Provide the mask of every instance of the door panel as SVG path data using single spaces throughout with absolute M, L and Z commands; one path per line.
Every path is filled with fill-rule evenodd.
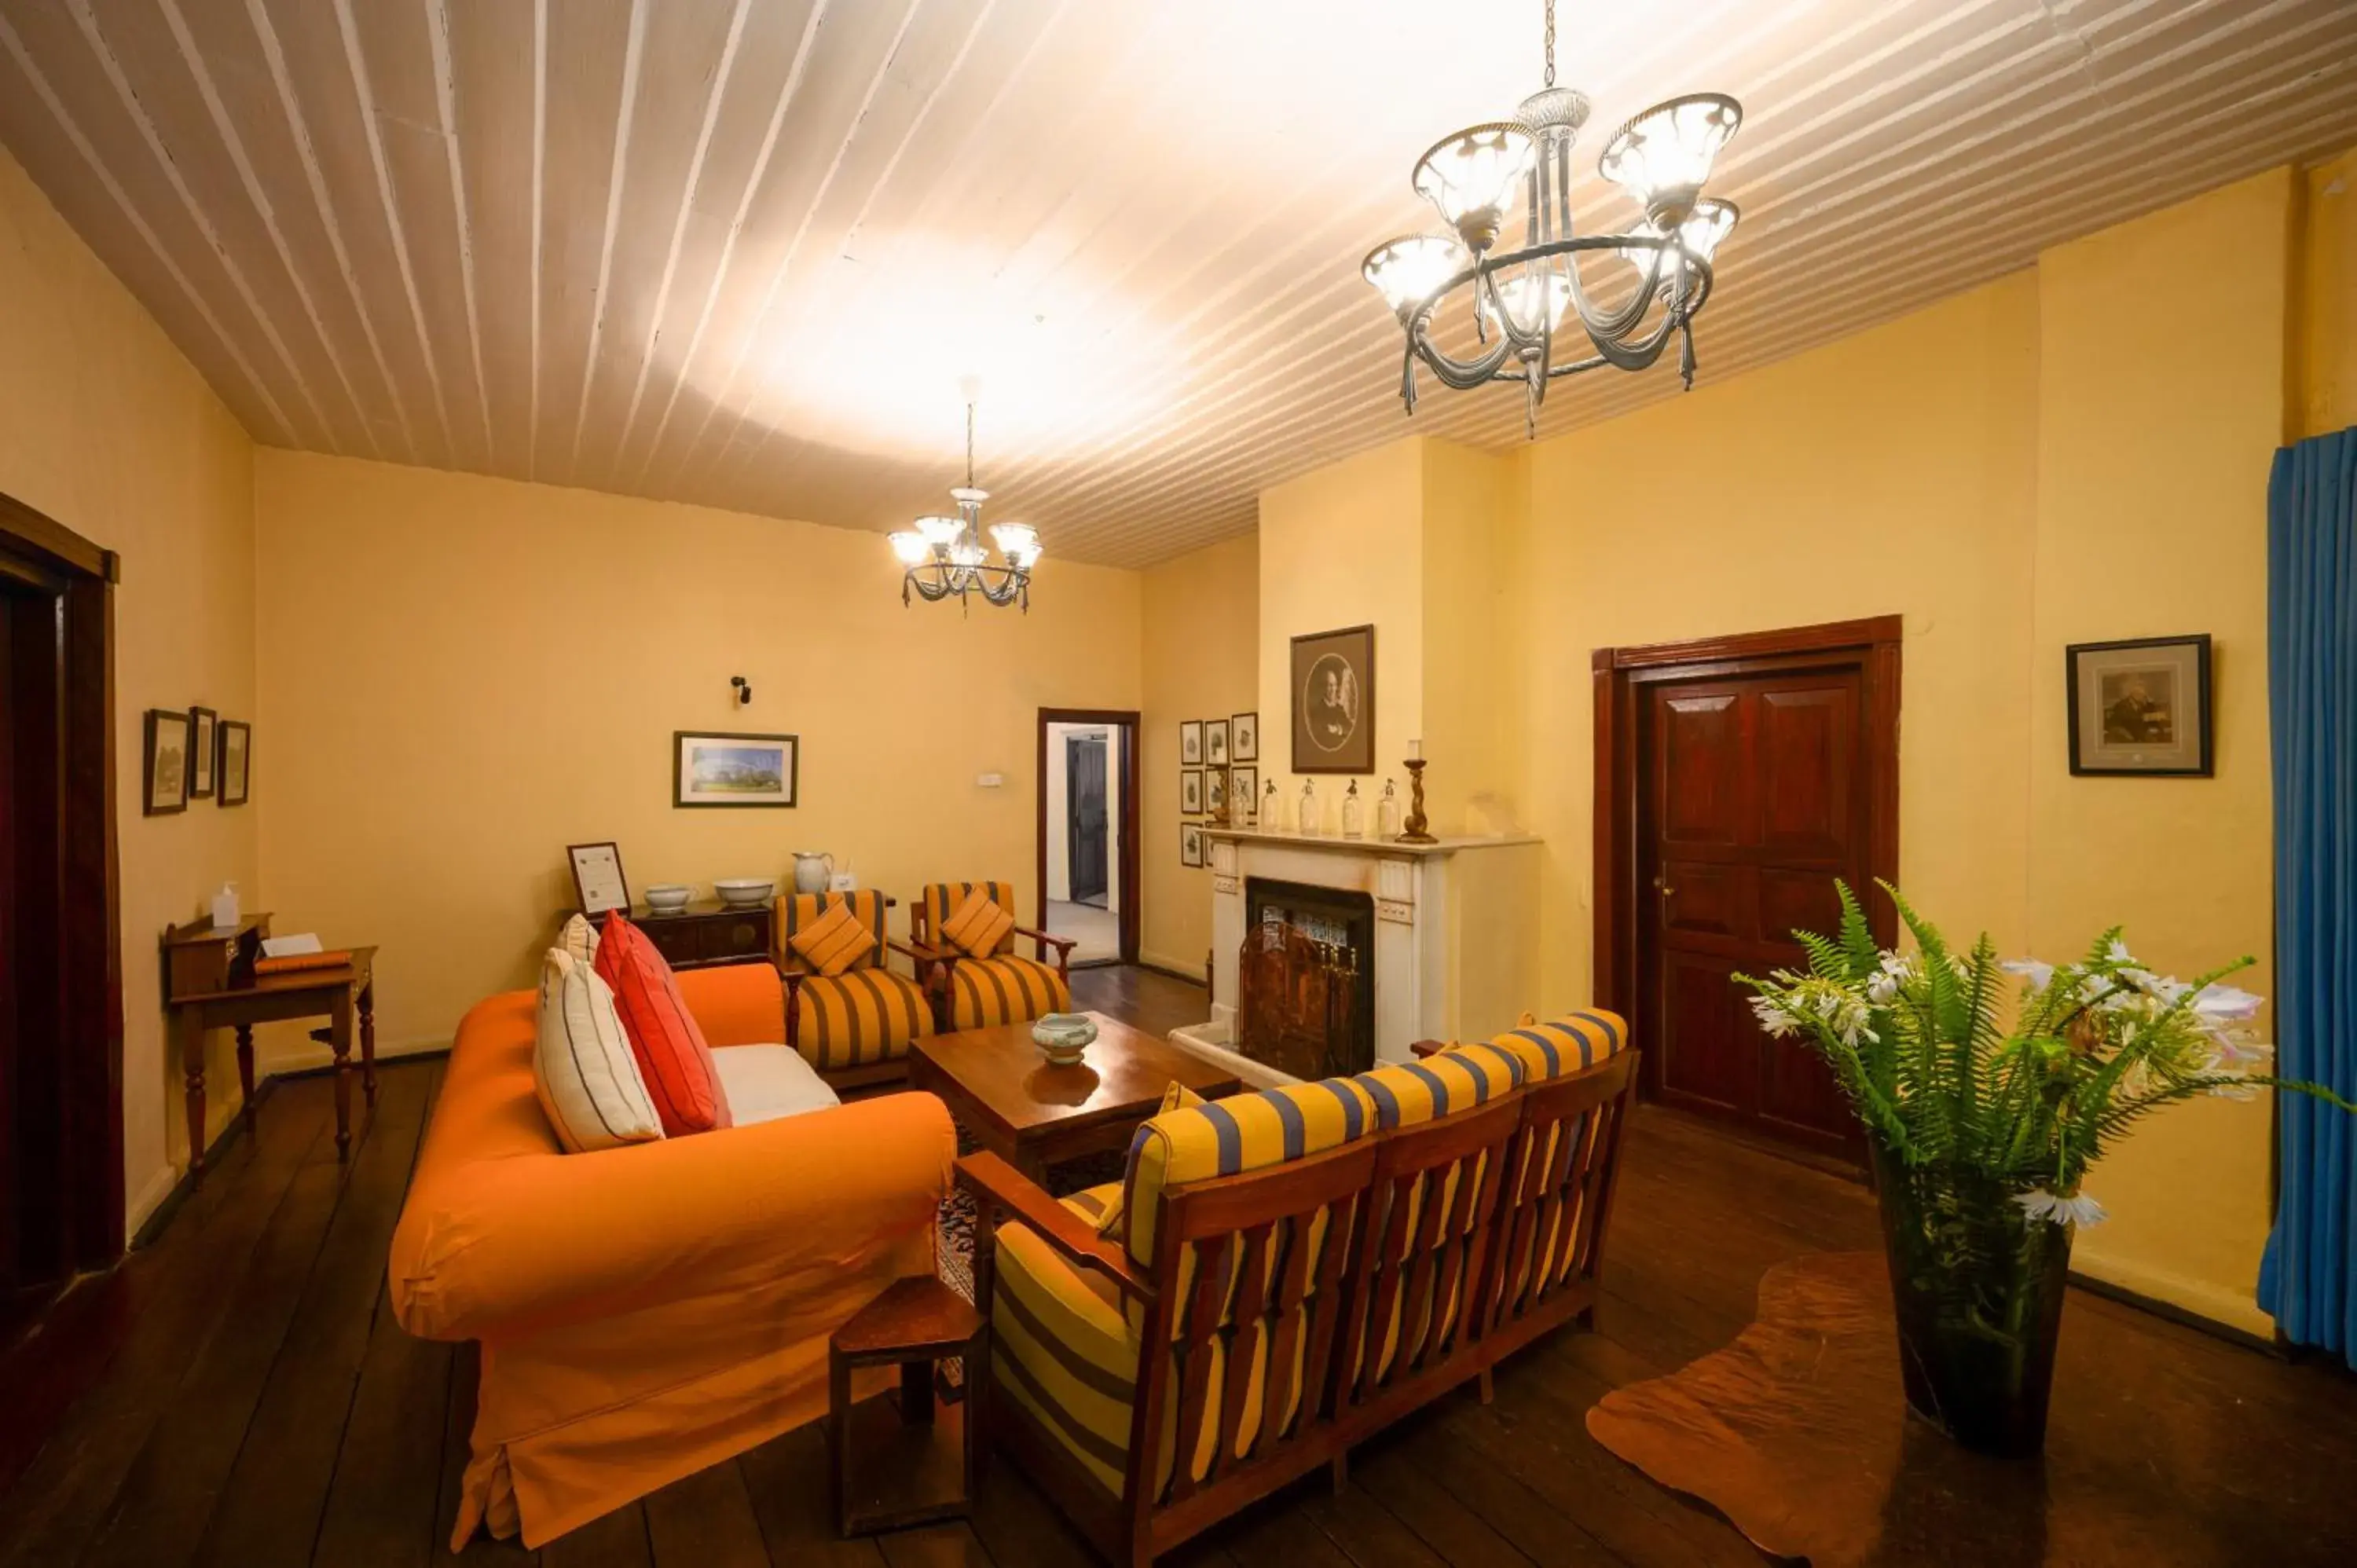
M 1107 898 L 1109 885 L 1107 779 L 1106 746 L 1102 739 L 1073 737 L 1067 742 L 1068 811 L 1070 822 L 1069 897 L 1075 902 L 1097 902 Z
M 1646 998 L 1657 1021 L 1659 1097 L 1768 1134 L 1837 1153 L 1856 1150 L 1855 1124 L 1828 1071 L 1806 1047 L 1770 1039 L 1758 1026 L 1734 975 L 1803 964 L 1793 929 L 1828 930 L 1837 922 L 1836 876 L 1865 886 L 1868 864 L 1862 671 L 1853 662 L 1652 682 L 1639 713 L 1638 850 L 1641 896 L 1650 907 L 1640 943 Z

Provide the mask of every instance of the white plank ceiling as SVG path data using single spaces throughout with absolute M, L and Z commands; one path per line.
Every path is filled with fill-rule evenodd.
M 0 137 L 263 442 L 882 529 L 945 505 L 961 467 L 960 375 L 984 376 L 979 469 L 994 519 L 1033 521 L 1056 555 L 1138 566 L 1251 528 L 1260 489 L 1415 428 L 1495 450 L 1524 439 L 1518 389 L 1427 393 L 1412 426 L 1397 403 L 1398 332 L 1356 268 L 1375 241 L 1431 224 L 1405 179 L 1415 156 L 1447 130 L 1507 113 L 1539 81 L 1539 0 L 0 0 Z M 1706 88 L 1738 94 L 1749 114 L 1712 187 L 1745 209 L 1697 335 L 1705 381 L 1769 362 L 2028 263 L 2041 248 L 2272 166 L 2357 142 L 2357 5 L 2351 0 L 1621 0 L 1563 5 L 1561 74 L 1597 105 L 1578 156 L 1585 226 L 1625 226 L 1631 208 L 1592 174 L 1606 130 L 1658 98 Z M 1674 354 L 1641 376 L 1605 371 L 1555 386 L 1543 434 L 1675 394 Z

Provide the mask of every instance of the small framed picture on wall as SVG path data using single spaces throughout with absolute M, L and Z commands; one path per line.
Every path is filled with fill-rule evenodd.
M 1231 762 L 1237 764 L 1256 763 L 1259 759 L 1257 713 L 1243 713 L 1232 716 Z
M 1206 766 L 1219 768 L 1226 767 L 1229 762 L 1230 728 L 1228 719 L 1204 720 L 1204 759 Z
M 607 842 L 569 845 L 567 851 L 576 887 L 577 907 L 582 913 L 593 917 L 616 909 L 629 912 L 630 899 L 616 842 Z
M 2211 637 L 2202 634 L 2070 645 L 2066 650 L 2071 772 L 2075 775 L 2212 776 L 2213 728 L 2211 706 Z
M 1249 822 L 1257 807 L 1258 800 L 1257 768 L 1237 767 L 1230 769 L 1229 798 L 1232 818 L 1240 822 Z
M 1182 767 L 1200 767 L 1203 759 L 1203 744 L 1202 725 L 1200 721 L 1182 721 L 1179 726 L 1180 757 Z
M 1199 768 L 1181 768 L 1180 808 L 1183 815 L 1200 815 L 1204 809 L 1203 771 Z
M 222 719 L 217 724 L 217 754 L 215 772 L 216 805 L 222 807 L 242 806 L 247 802 L 250 793 L 253 743 L 250 724 Z
M 187 809 L 190 779 L 191 715 L 185 711 L 147 710 L 144 721 L 143 814 L 151 816 L 183 812 Z
M 189 711 L 192 731 L 190 753 L 191 769 L 189 794 L 192 799 L 209 799 L 214 796 L 216 786 L 216 750 L 218 714 L 213 710 L 193 706 Z
M 1204 844 L 1200 824 L 1186 822 L 1180 825 L 1180 851 L 1182 865 L 1192 868 L 1200 868 L 1205 865 Z
M 1215 817 L 1224 812 L 1227 803 L 1228 772 L 1224 768 L 1208 768 L 1204 774 L 1204 811 Z

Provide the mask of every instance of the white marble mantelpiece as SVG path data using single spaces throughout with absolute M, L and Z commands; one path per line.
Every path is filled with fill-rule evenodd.
M 1484 1036 L 1511 1026 L 1521 1009 L 1536 1004 L 1535 904 L 1541 841 L 1531 835 L 1447 838 L 1429 844 L 1213 827 L 1205 831 L 1212 886 L 1212 1017 L 1208 1025 L 1173 1032 L 1174 1042 L 1241 1066 L 1230 1047 L 1239 982 L 1239 954 L 1246 933 L 1246 886 L 1254 877 L 1366 894 L 1374 902 L 1374 1050 L 1377 1062 L 1407 1062 L 1416 1040 Z M 1256 1067 L 1245 1076 L 1262 1083 L 1282 1078 Z

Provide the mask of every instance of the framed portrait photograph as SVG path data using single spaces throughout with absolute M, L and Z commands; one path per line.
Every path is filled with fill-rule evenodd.
M 1370 625 L 1292 638 L 1290 660 L 1292 772 L 1298 774 L 1371 774 L 1375 766 L 1374 628 Z
M 797 805 L 798 770 L 798 736 L 789 735 L 674 732 L 674 807 L 789 808 Z
M 1258 763 L 1259 758 L 1257 713 L 1244 713 L 1232 715 L 1230 746 L 1230 761 L 1238 764 Z
M 1204 741 L 1204 762 L 1207 767 L 1222 768 L 1229 764 L 1229 721 L 1225 718 L 1203 721 Z
M 218 714 L 211 709 L 193 707 L 188 711 L 192 727 L 190 750 L 191 774 L 188 792 L 191 799 L 210 799 L 215 794 Z
M 592 918 L 618 908 L 628 914 L 631 901 L 619 858 L 618 843 L 609 842 L 568 845 L 567 851 L 576 891 L 577 909 Z
M 1204 844 L 1201 825 L 1187 822 L 1180 826 L 1180 851 L 1182 865 L 1198 869 L 1205 865 Z
M 223 720 L 218 722 L 215 771 L 216 805 L 222 807 L 242 806 L 247 802 L 250 793 L 253 742 L 251 725 L 244 722 Z
M 1228 795 L 1228 771 L 1222 768 L 1207 768 L 1204 774 L 1204 811 L 1214 816 L 1222 814 L 1226 809 Z
M 2208 777 L 2213 774 L 2213 724 L 2211 705 L 2212 639 L 2204 634 L 2077 644 L 2066 648 L 2071 772 L 2074 775 L 2139 775 Z
M 1201 721 L 1183 721 L 1179 725 L 1180 757 L 1182 767 L 1200 767 L 1203 759 L 1203 740 Z
M 1200 814 L 1204 809 L 1203 773 L 1201 768 L 1181 768 L 1181 781 L 1180 808 L 1183 814 L 1191 815 Z
M 144 725 L 143 814 L 150 816 L 178 813 L 187 810 L 191 774 L 190 749 L 193 723 L 190 714 L 179 711 L 146 710 Z

